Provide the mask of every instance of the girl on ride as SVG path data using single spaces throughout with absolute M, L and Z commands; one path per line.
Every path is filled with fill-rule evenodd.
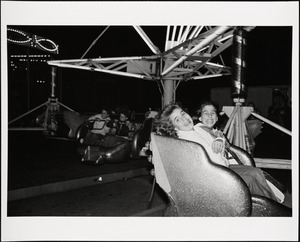
M 175 104 L 170 104 L 165 107 L 162 112 L 161 117 L 154 122 L 154 131 L 158 134 L 171 136 L 195 142 L 200 144 L 204 147 L 212 161 L 217 164 L 228 167 L 238 174 L 245 182 L 249 188 L 251 194 L 264 196 L 274 200 L 280 202 L 275 195 L 269 185 L 268 185 L 263 173 L 260 169 L 251 166 L 235 165 L 231 165 L 224 155 L 224 149 L 226 142 L 222 141 L 220 142 L 218 138 L 214 137 L 206 130 L 199 125 L 194 126 L 191 116 L 187 113 L 179 106 Z M 203 113 L 202 122 L 211 126 L 213 122 L 211 117 L 216 120 L 216 112 L 212 109 L 206 109 L 207 114 Z M 203 120 L 204 115 L 209 118 Z

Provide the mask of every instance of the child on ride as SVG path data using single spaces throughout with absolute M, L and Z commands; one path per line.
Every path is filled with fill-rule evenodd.
M 227 149 L 230 145 L 222 131 L 218 130 L 216 126 L 218 119 L 218 111 L 217 106 L 214 102 L 210 101 L 205 101 L 200 107 L 197 112 L 199 116 L 199 123 L 195 125 L 195 129 L 201 128 L 207 132 L 202 135 L 208 135 L 214 138 L 212 145 L 213 152 L 222 154 L 223 159 L 228 161 L 228 165 L 230 165 L 230 168 L 236 171 L 238 169 L 243 169 L 243 166 L 236 166 L 240 163 L 233 157 L 232 157 L 228 149 Z M 279 201 L 283 201 L 285 195 L 277 188 L 285 189 L 284 186 L 277 181 L 271 176 L 267 172 L 263 172 L 268 184 L 275 195 Z
M 125 137 L 132 138 L 133 134 L 135 130 L 134 126 L 130 121 L 128 118 L 128 116 L 129 116 L 127 112 L 124 111 L 120 113 L 119 118 L 119 119 L 115 121 L 112 130 L 111 128 L 111 133 L 116 135 Z
M 221 153 L 223 158 L 230 164 L 238 164 L 236 160 L 227 153 L 225 148 L 229 147 L 229 143 L 226 138 L 222 131 L 217 129 L 216 125 L 218 121 L 218 113 L 216 104 L 210 101 L 205 101 L 200 107 L 197 111 L 197 115 L 199 115 L 198 121 L 199 120 L 200 122 L 195 125 L 195 129 L 201 128 L 207 132 L 202 134 L 205 136 L 209 136 L 210 137 L 205 137 L 209 140 L 211 135 L 214 139 L 212 142 L 212 149 L 214 153 Z
M 107 126 L 107 125 L 111 120 L 109 116 L 108 111 L 107 109 L 103 108 L 101 111 L 101 113 L 95 115 L 88 118 L 88 121 L 94 121 L 94 123 L 91 132 L 95 134 L 99 134 L 104 136 L 105 135 L 110 131 L 110 127 Z
M 219 133 L 217 132 L 222 140 L 214 137 L 199 125 L 194 126 L 192 118 L 180 107 L 178 105 L 170 104 L 165 107 L 159 119 L 154 123 L 154 130 L 158 133 L 192 141 L 200 144 L 204 147 L 212 161 L 220 165 L 228 167 L 238 174 L 247 184 L 251 193 L 257 195 L 265 196 L 274 200 L 279 201 L 267 183 L 263 172 L 259 169 L 251 166 L 235 165 L 231 165 L 224 155 L 224 148 L 226 143 Z M 215 120 L 217 119 L 217 115 L 213 109 L 206 109 L 207 113 L 203 113 L 202 122 L 203 122 L 210 126 L 214 122 L 211 117 Z

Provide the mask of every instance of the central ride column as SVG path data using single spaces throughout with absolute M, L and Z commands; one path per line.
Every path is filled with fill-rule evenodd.
M 229 119 L 224 129 L 224 133 L 226 134 L 228 138 L 231 143 L 244 149 L 251 153 L 251 145 L 249 140 L 253 140 L 252 139 L 247 127 L 246 120 L 251 114 L 251 108 L 243 106 L 246 96 L 246 55 L 246 30 L 242 27 L 237 27 L 234 32 L 233 40 L 232 63 L 231 96 L 235 105 L 236 106 L 230 107 L 223 107 L 223 111 L 228 115 Z

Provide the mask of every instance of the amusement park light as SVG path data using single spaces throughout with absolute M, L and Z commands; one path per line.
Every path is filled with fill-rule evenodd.
M 34 48 L 40 49 L 51 53 L 58 54 L 58 45 L 55 44 L 52 40 L 42 37 L 22 31 L 14 29 L 8 28 L 7 30 L 8 34 L 7 41 L 11 43 L 16 44 L 28 46 Z M 42 43 L 44 42 L 50 44 L 51 48 L 47 47 L 43 44 Z
M 31 38 L 25 33 L 18 30 L 8 28 L 7 31 L 15 32 L 16 33 L 26 38 L 25 40 L 16 40 L 9 38 L 7 38 L 8 41 L 14 43 L 19 44 L 23 44 L 28 43 L 33 40 L 31 39 L 33 38 Z
M 58 52 L 58 45 L 57 45 L 52 41 L 49 39 L 37 39 L 36 35 L 35 37 L 35 41 L 38 46 L 46 51 L 53 52 Z M 41 42 L 48 42 L 52 44 L 53 48 L 53 49 L 46 48 L 46 47 L 41 44 Z

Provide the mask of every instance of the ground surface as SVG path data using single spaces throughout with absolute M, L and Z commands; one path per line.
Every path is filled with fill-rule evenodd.
M 8 216 L 138 216 L 138 214 L 148 209 L 160 207 L 166 204 L 166 198 L 159 188 L 156 188 L 151 207 L 148 208 L 153 178 L 150 176 L 142 176 L 129 179 L 125 181 L 120 181 L 99 185 L 91 186 L 74 190 L 53 194 L 44 195 L 37 197 L 18 200 L 9 202 L 8 205 Z M 145 216 L 162 216 L 162 208 L 157 211 L 153 211 Z
M 79 188 L 53 194 L 46 194 L 30 198 L 10 201 L 8 203 L 7 210 L 8 216 L 133 216 L 141 214 L 144 216 L 161 216 L 163 209 L 167 202 L 165 197 L 160 188 L 156 186 L 152 206 L 153 211 L 149 211 L 148 203 L 152 187 L 153 177 L 147 174 L 142 176 L 134 176 L 125 180 L 117 180 L 111 183 L 99 184 Z M 40 133 L 24 132 L 13 132 L 9 134 L 8 151 L 8 191 L 14 191 L 20 189 L 26 189 L 31 187 L 44 185 L 76 179 L 97 176 L 136 169 L 152 169 L 151 165 L 146 159 L 130 160 L 121 164 L 106 164 L 103 166 L 91 166 L 83 165 L 76 153 L 76 143 L 68 141 L 62 140 L 45 139 Z M 270 137 L 270 132 L 265 135 L 258 135 L 255 156 L 263 158 L 268 157 L 289 159 L 291 154 L 290 149 L 291 145 L 288 137 L 276 134 L 275 138 Z M 291 170 L 282 170 L 268 169 L 267 171 L 286 186 L 289 192 L 292 192 Z M 286 205 L 291 206 L 291 196 L 287 195 Z

